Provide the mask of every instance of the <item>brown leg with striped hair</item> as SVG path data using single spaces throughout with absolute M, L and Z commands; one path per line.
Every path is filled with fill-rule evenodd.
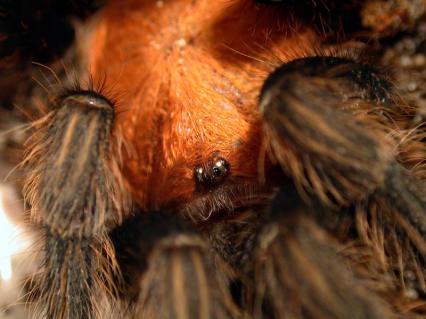
M 123 216 L 129 209 L 128 201 L 121 176 L 118 162 L 115 157 L 117 145 L 112 133 L 114 114 L 113 106 L 106 98 L 92 91 L 79 91 L 60 97 L 51 112 L 38 122 L 34 124 L 36 131 L 31 140 L 24 163 L 28 170 L 27 182 L 25 188 L 25 196 L 31 207 L 31 221 L 34 226 L 40 228 L 42 238 L 41 257 L 41 271 L 32 279 L 38 289 L 33 292 L 38 304 L 33 309 L 35 318 L 73 319 L 78 318 L 97 318 L 101 316 L 101 310 L 108 309 L 108 301 L 113 301 L 114 284 L 113 279 L 114 273 L 117 269 L 114 252 L 107 233 L 110 227 L 119 224 Z
M 257 247 L 255 253 L 255 278 L 256 292 L 254 312 L 254 317 L 262 319 L 262 305 L 268 304 L 274 318 L 334 319 L 355 318 L 373 319 L 386 318 L 396 318 L 389 306 L 358 277 L 355 269 L 350 269 L 348 262 L 339 254 L 342 250 L 341 244 L 316 221 L 326 215 L 324 208 L 319 205 L 306 205 L 298 196 L 294 189 L 286 186 L 277 196 L 272 207 L 268 223 L 263 226 L 259 234 Z
M 127 290 L 125 292 L 127 299 L 133 300 L 130 312 L 129 318 L 160 319 L 166 318 L 187 319 L 240 318 L 241 313 L 234 303 L 229 291 L 229 279 L 230 271 L 221 259 L 213 253 L 207 242 L 194 230 L 192 225 L 174 214 L 154 212 L 149 214 L 141 213 L 124 223 L 122 227 L 116 230 L 112 237 L 122 255 L 118 255 L 118 260 L 123 267 L 123 273 L 130 275 L 125 278 Z
M 273 204 L 271 222 L 261 230 L 258 244 L 256 262 L 258 294 L 266 296 L 277 318 L 392 318 L 393 309 L 381 301 L 370 285 L 367 290 L 363 282 L 356 279 L 351 271 L 357 276 L 357 267 L 369 281 L 375 274 L 366 261 L 363 266 L 361 249 L 348 264 L 353 267 L 350 272 L 346 267 L 344 260 L 339 257 L 338 234 L 345 227 L 339 224 L 330 231 L 328 224 L 333 220 L 347 219 L 350 229 L 343 238 L 347 241 L 358 240 L 364 230 L 352 211 L 363 210 L 370 219 L 378 212 L 381 223 L 375 226 L 381 233 L 394 228 L 399 236 L 398 241 L 385 240 L 380 247 L 379 237 L 371 240 L 394 267 L 376 274 L 393 278 L 397 264 L 392 257 L 403 240 L 410 241 L 410 248 L 399 257 L 410 261 L 412 251 L 420 257 L 409 262 L 412 266 L 423 270 L 426 251 L 426 197 L 420 180 L 400 163 L 394 152 L 397 142 L 389 137 L 389 121 L 398 119 L 397 113 L 408 114 L 409 109 L 400 111 L 404 105 L 394 92 L 392 86 L 381 73 L 370 66 L 345 59 L 326 57 L 314 57 L 296 60 L 282 66 L 266 80 L 260 99 L 260 105 L 269 152 L 283 170 L 291 177 L 292 183 L 305 200 L 297 200 L 298 194 L 287 189 L 279 193 Z M 388 288 L 387 294 L 392 295 L 392 290 L 402 282 Z M 424 277 L 418 276 L 420 284 Z

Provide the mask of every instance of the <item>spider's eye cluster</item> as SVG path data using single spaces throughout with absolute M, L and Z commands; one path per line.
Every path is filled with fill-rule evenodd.
M 228 162 L 225 158 L 215 155 L 208 159 L 204 164 L 194 167 L 194 177 L 196 182 L 197 188 L 202 189 L 209 188 L 217 186 L 225 181 L 230 172 L 230 166 Z

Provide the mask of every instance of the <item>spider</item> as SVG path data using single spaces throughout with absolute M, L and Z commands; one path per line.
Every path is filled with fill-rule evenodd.
M 424 119 L 420 105 L 401 94 L 393 74 L 380 64 L 381 37 L 416 27 L 425 11 L 426 3 L 411 4 L 414 14 L 408 15 L 391 1 L 340 1 L 168 0 L 125 0 L 104 2 L 95 14 L 91 3 L 42 4 L 55 10 L 45 16 L 60 22 L 57 30 L 35 31 L 25 26 L 25 34 L 3 36 L 4 47 L 12 48 L 5 74 L 26 77 L 35 68 L 56 81 L 45 93 L 36 86 L 23 83 L 17 95 L 27 94 L 45 115 L 31 124 L 34 132 L 24 146 L 24 199 L 29 208 L 29 226 L 39 232 L 39 271 L 28 280 L 28 306 L 35 318 L 332 318 L 423 318 L 426 314 L 426 220 Z M 42 39 L 40 47 L 33 43 L 30 52 L 22 51 L 13 39 Z M 71 49 L 72 29 L 68 22 L 73 13 L 91 17 L 83 22 L 74 21 L 76 38 Z M 29 66 L 24 62 L 35 57 L 44 65 Z M 77 84 L 63 60 L 73 65 Z M 377 14 L 377 4 L 388 5 Z M 44 13 L 36 10 L 42 22 Z

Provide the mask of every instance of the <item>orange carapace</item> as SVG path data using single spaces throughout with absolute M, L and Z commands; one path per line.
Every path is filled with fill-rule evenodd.
M 118 0 L 109 2 L 96 18 L 92 32 L 85 46 L 88 68 L 95 82 L 103 82 L 106 90 L 116 101 L 117 125 L 132 150 L 126 158 L 126 173 L 131 190 L 139 205 L 153 210 L 171 202 L 191 200 L 195 193 L 194 167 L 201 165 L 213 154 L 226 158 L 230 164 L 232 176 L 254 184 L 259 181 L 259 161 L 262 137 L 262 126 L 257 112 L 258 96 L 263 82 L 269 73 L 282 63 L 309 54 L 319 41 L 318 34 L 289 13 L 282 12 L 286 8 L 257 5 L 252 1 L 240 0 L 166 0 L 162 1 Z

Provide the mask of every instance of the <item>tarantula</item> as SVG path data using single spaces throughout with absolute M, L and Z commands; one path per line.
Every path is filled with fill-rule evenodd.
M 11 15 L 13 3 L 4 5 L 5 36 L 1 39 L 7 58 L 2 70 L 6 76 L 24 79 L 35 69 L 43 72 L 49 85 L 45 93 L 31 82 L 20 81 L 20 90 L 0 95 L 4 105 L 13 100 L 12 96 L 25 96 L 28 111 L 35 105 L 45 114 L 31 125 L 34 132 L 25 145 L 23 194 L 29 209 L 29 226 L 38 230 L 40 270 L 27 281 L 29 307 L 36 318 L 366 318 L 423 318 L 426 314 L 426 259 L 425 128 L 421 107 L 401 94 L 390 69 L 380 65 L 381 36 L 394 36 L 401 30 L 414 30 L 426 11 L 424 2 L 354 1 L 343 4 L 337 1 L 169 0 L 163 1 L 126 0 L 105 2 L 87 21 L 74 23 L 77 35 L 71 50 L 72 29 L 69 24 L 71 12 L 83 17 L 93 11 L 89 3 L 41 4 L 51 11 L 39 11 L 34 20 Z M 30 25 L 52 19 L 58 30 L 32 29 Z M 21 21 L 25 31 L 12 33 L 10 21 Z M 27 51 L 17 39 L 35 39 Z M 12 87 L 5 76 L 0 82 L 2 89 Z M 402 4 L 418 9 L 406 15 Z M 375 11 L 380 3 L 387 6 L 379 14 Z M 40 64 L 30 66 L 27 62 L 39 58 Z M 71 63 L 77 84 L 72 84 Z

